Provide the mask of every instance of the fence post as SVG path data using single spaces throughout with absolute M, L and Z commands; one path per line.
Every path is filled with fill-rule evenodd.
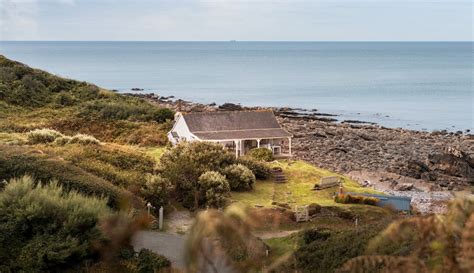
M 159 229 L 162 230 L 163 226 L 163 207 L 161 206 L 159 210 Z

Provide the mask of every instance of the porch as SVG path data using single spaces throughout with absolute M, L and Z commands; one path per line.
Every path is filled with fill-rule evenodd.
M 251 139 L 240 139 L 220 141 L 215 141 L 221 144 L 229 150 L 235 153 L 236 157 L 245 156 L 251 149 L 258 148 L 266 148 L 272 151 L 274 157 L 279 158 L 284 158 L 291 157 L 291 136 L 286 138 L 273 138 Z

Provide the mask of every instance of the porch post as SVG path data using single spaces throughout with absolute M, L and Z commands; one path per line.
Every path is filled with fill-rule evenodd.
M 289 144 L 289 156 L 291 156 L 291 148 L 292 142 L 291 137 L 288 138 Z
M 257 148 L 260 148 L 260 143 L 261 139 L 257 139 Z
M 235 155 L 237 159 L 238 157 L 238 153 L 239 149 L 238 151 L 239 147 L 238 148 L 239 144 L 238 146 L 238 140 L 234 140 L 235 148 Z

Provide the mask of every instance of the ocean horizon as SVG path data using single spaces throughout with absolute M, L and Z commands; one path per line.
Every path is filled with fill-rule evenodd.
M 377 123 L 384 126 L 421 130 L 433 130 L 464 131 L 473 129 L 473 42 L 255 42 L 250 41 L 194 42 L 169 42 L 47 41 L 0 41 L 0 55 L 64 77 L 90 82 L 106 88 L 128 93 L 133 88 L 140 88 L 146 93 L 155 93 L 162 96 L 170 96 L 200 103 L 240 103 L 246 106 L 267 106 L 315 109 L 323 113 L 337 114 L 339 120 L 357 120 Z

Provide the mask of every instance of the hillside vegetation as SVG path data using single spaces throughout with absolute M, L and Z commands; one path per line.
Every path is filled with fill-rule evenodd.
M 174 114 L 170 109 L 156 107 L 141 99 L 124 96 L 100 88 L 92 84 L 62 78 L 8 59 L 0 55 L 0 131 L 11 132 L 24 132 L 39 128 L 52 128 L 66 134 L 73 134 L 82 133 L 92 135 L 102 141 L 111 141 L 125 144 L 162 145 L 166 143 L 165 133 L 169 125 L 166 121 L 172 119 Z

